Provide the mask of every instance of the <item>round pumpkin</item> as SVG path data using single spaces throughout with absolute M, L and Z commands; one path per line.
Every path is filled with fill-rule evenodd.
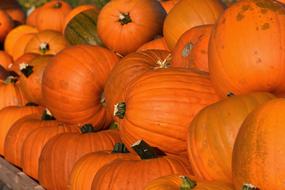
M 147 141 L 150 145 L 156 147 L 169 154 L 186 154 L 186 134 L 189 126 L 194 116 L 202 109 L 208 105 L 216 102 L 220 99 L 214 90 L 207 74 L 203 74 L 191 72 L 185 69 L 167 68 L 169 69 L 160 69 L 146 73 L 135 80 L 128 86 L 124 95 L 123 102 L 117 102 L 114 113 L 120 120 L 118 121 L 122 140 L 128 148 L 135 142 L 140 139 Z
M 174 67 L 180 67 L 192 69 L 198 69 L 198 70 L 207 72 L 209 71 L 208 66 L 208 47 L 210 36 L 212 32 L 213 25 L 202 25 L 200 26 L 194 27 L 182 34 L 182 35 L 177 42 L 174 49 L 172 54 L 173 56 L 171 65 Z
M 233 182 L 236 189 L 241 189 L 244 183 L 251 184 L 257 188 L 255 189 L 269 190 L 276 189 L 284 189 L 285 185 L 283 181 L 285 174 L 285 163 L 284 159 L 285 154 L 284 149 L 285 143 L 283 133 L 284 135 L 284 127 L 285 119 L 283 114 L 285 111 L 285 100 L 282 98 L 278 98 L 267 102 L 257 108 L 247 116 L 240 129 L 234 146 L 232 164 Z
M 222 5 L 219 0 L 202 0 L 204 1 L 198 0 L 180 0 L 175 6 L 169 13 L 166 18 L 164 22 L 163 29 L 163 34 L 170 50 L 174 49 L 175 45 L 182 34 L 186 31 L 196 26 L 208 24 L 214 24 L 219 17 L 223 12 L 224 9 Z
M 241 125 L 249 113 L 259 106 L 274 98 L 273 94 L 262 92 L 253 93 L 237 96 L 234 95 L 206 107 L 197 114 L 192 121 L 187 134 L 187 143 L 188 157 L 192 167 L 194 175 L 202 179 L 209 181 L 222 181 L 232 183 L 232 153 L 235 141 Z
M 12 18 L 11 18 L 7 12 L 1 9 L 0 12 L 0 42 L 4 42 L 4 40 L 8 33 L 13 29 L 14 25 Z
M 146 43 L 139 47 L 137 51 L 142 51 L 154 49 L 163 50 L 169 51 L 168 47 L 164 38 L 165 37 L 162 37 L 155 39 Z
M 65 49 L 56 55 L 54 57 L 49 65 L 47 66 L 43 76 L 42 86 L 43 100 L 46 106 L 57 119 L 64 122 L 81 125 L 85 123 L 90 123 L 99 129 L 108 127 L 111 122 L 112 115 L 106 112 L 105 103 L 105 99 L 103 91 L 105 83 L 110 72 L 113 67 L 119 60 L 115 54 L 109 50 L 98 46 L 84 45 L 77 45 Z
M 166 12 L 158 1 L 148 0 L 141 1 L 141 0 L 118 0 L 114 1 L 111 1 L 104 6 L 101 10 L 99 14 L 98 21 L 98 26 L 97 28 L 99 37 L 108 48 L 123 55 L 136 51 L 140 46 L 147 42 L 151 40 L 157 35 L 161 33 L 164 19 L 166 15 Z
M 69 184 L 69 180 L 71 173 L 73 167 L 78 160 L 85 155 L 89 153 L 99 151 L 112 149 L 115 144 L 116 143 L 120 142 L 120 138 L 119 134 L 117 130 L 107 130 L 99 132 L 89 132 L 81 134 L 75 133 L 66 133 L 58 135 L 51 139 L 44 147 L 41 154 L 39 162 L 39 181 L 42 186 L 47 189 L 58 190 L 68 189 Z
M 285 7 L 281 4 L 275 1 L 263 0 L 241 0 L 228 8 L 218 21 L 213 31 L 209 44 L 209 67 L 210 75 L 213 85 L 219 94 L 224 97 L 229 93 L 240 94 L 245 94 L 254 91 L 267 91 L 280 96 L 285 96 L 285 83 L 283 75 L 285 75 L 285 58 L 283 49 L 285 48 L 285 19 Z
M 13 58 L 5 51 L 0 51 L 0 64 L 4 69 L 8 69 L 11 64 L 13 64 Z

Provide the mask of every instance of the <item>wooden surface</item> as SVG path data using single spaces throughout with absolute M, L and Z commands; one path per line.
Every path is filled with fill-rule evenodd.
M 0 158 L 0 190 L 43 190 L 45 189 L 41 186 L 35 181 L 29 177 L 24 173 L 20 170 L 12 165 L 4 159 L 1 156 Z

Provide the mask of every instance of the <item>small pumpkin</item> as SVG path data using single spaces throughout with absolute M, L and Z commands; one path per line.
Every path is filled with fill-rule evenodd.
M 118 0 L 114 1 L 111 1 L 104 6 L 101 10 L 98 19 L 98 25 L 97 29 L 99 37 L 108 48 L 120 54 L 125 55 L 135 51 L 142 45 L 147 42 L 151 40 L 157 35 L 162 33 L 162 28 L 164 19 L 166 15 L 166 12 L 158 1 L 148 0 L 131 0 L 133 1 L 125 0 Z

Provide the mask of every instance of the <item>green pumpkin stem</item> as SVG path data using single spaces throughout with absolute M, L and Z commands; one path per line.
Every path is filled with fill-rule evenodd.
M 114 116 L 116 116 L 121 119 L 123 119 L 126 111 L 126 104 L 125 102 L 122 102 L 115 104 L 114 109 Z
M 109 125 L 109 129 L 118 129 L 119 128 L 117 123 L 116 122 L 112 122 L 110 126 Z
M 180 177 L 182 181 L 180 188 L 180 190 L 190 190 L 194 189 L 197 185 L 197 183 L 189 178 L 188 176 L 180 176 Z
M 33 102 L 29 102 L 24 105 L 26 106 L 39 106 L 39 105 Z
M 131 146 L 140 157 L 143 160 L 147 159 L 158 158 L 166 155 L 166 154 L 156 147 L 153 147 L 148 144 L 144 141 L 142 140 L 140 140 L 136 142 Z
M 244 184 L 242 188 L 242 190 L 261 190 L 259 188 L 254 186 L 255 185 L 249 184 Z
M 58 9 L 62 7 L 62 3 L 58 0 L 58 2 L 54 4 L 53 8 Z
M 121 143 L 116 143 L 114 146 L 113 151 L 112 149 L 112 153 L 129 153 L 129 152 L 126 147 L 125 144 Z
M 119 23 L 120 21 L 121 25 L 125 25 L 131 22 L 132 22 L 132 20 L 129 14 L 130 13 L 120 13 L 119 18 Z
M 55 120 L 55 117 L 50 113 L 48 109 L 45 109 L 42 115 L 41 119 L 45 121 L 54 120 Z
M 29 65 L 25 66 L 24 68 L 20 69 L 21 73 L 23 73 L 25 77 L 29 78 L 28 77 L 33 73 L 33 66 Z
M 43 54 L 44 54 L 51 49 L 50 48 L 50 47 L 48 43 L 46 42 L 42 42 L 39 47 L 39 51 Z
M 92 124 L 84 124 L 80 129 L 80 130 L 82 134 L 89 133 L 97 132 L 99 129 L 94 127 Z

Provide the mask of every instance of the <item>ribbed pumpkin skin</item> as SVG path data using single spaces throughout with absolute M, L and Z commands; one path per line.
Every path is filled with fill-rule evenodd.
M 8 69 L 9 65 L 11 65 L 13 62 L 13 58 L 5 51 L 0 51 L 0 65 L 4 67 L 2 68 Z
M 103 44 L 97 33 L 97 19 L 99 12 L 97 9 L 92 9 L 81 12 L 77 15 L 74 16 L 67 24 L 64 30 L 64 35 L 65 37 L 69 42 L 71 45 L 81 44 L 102 45 Z
M 171 65 L 174 67 L 180 67 L 193 69 L 198 69 L 198 70 L 207 72 L 209 71 L 208 66 L 208 47 L 210 36 L 212 31 L 213 25 L 202 25 L 200 26 L 194 27 L 182 34 L 182 35 L 177 42 L 174 49 L 172 54 L 173 56 Z
M 60 51 L 69 46 L 69 44 L 68 42 L 60 32 L 49 30 L 44 30 L 34 35 L 34 36 L 27 44 L 25 48 L 25 53 L 35 53 L 43 55 L 54 55 L 58 53 Z M 42 46 L 45 46 L 46 44 L 48 47 L 46 51 Z
M 65 49 L 55 56 L 47 67 L 44 73 L 42 85 L 42 91 L 45 104 L 55 117 L 56 118 L 61 121 L 73 124 L 80 124 L 91 123 L 99 129 L 107 127 L 111 122 L 111 115 L 106 112 L 102 96 L 105 83 L 110 72 L 113 67 L 119 60 L 117 56 L 107 49 L 98 46 L 84 45 L 78 45 Z
M 285 155 L 284 148 L 285 144 L 284 137 L 284 124 L 285 120 L 284 116 L 285 108 L 285 99 L 278 99 L 272 100 L 264 104 L 250 114 L 243 123 L 241 127 L 234 146 L 232 164 L 233 182 L 236 189 L 240 189 L 244 183 L 249 183 L 263 190 L 284 189 L 285 187 L 284 181 L 285 171 L 285 160 L 283 159 Z
M 40 115 L 43 111 L 43 108 L 41 107 L 29 106 L 9 106 L 0 110 L 0 119 L 1 117 L 0 124 L 0 154 L 3 155 L 4 155 L 4 144 L 6 136 L 9 130 L 13 125 L 16 121 L 25 116 L 32 114 L 36 114 Z
M 53 137 L 59 134 L 66 133 L 76 132 L 79 133 L 79 127 L 64 124 L 57 121 L 45 121 L 44 126 L 36 129 L 28 135 L 24 142 L 23 142 L 21 154 L 21 163 L 20 165 L 24 172 L 35 179 L 38 179 L 38 173 L 39 161 L 40 155 L 46 143 Z
M 262 92 L 257 93 L 252 93 L 245 95 L 235 96 L 229 97 L 214 104 L 208 106 L 202 110 L 195 116 L 188 129 L 187 140 L 188 157 L 194 172 L 195 176 L 208 181 L 212 181 L 217 180 L 232 183 L 232 169 L 231 165 L 232 161 L 232 153 L 237 134 L 241 125 L 249 113 L 257 107 L 274 98 L 273 94 Z
M 214 86 L 220 95 L 224 97 L 230 92 L 237 94 L 243 94 L 254 91 L 268 91 L 280 96 L 285 94 L 285 83 L 284 79 L 285 71 L 285 58 L 283 49 L 285 48 L 285 7 L 281 4 L 274 1 L 264 0 L 241 0 L 229 7 L 220 18 L 213 32 L 209 45 L 209 64 L 210 76 Z M 235 42 L 234 47 L 232 42 L 233 38 Z
M 163 34 L 170 50 L 174 49 L 175 45 L 182 34 L 193 27 L 201 25 L 210 24 L 214 24 L 218 18 L 223 12 L 223 5 L 217 0 L 182 0 L 176 4 L 174 8 L 170 11 L 164 22 L 163 30 Z
M 101 39 L 106 46 L 110 49 L 123 55 L 126 55 L 137 50 L 140 46 L 149 41 L 153 39 L 158 34 L 162 33 L 163 22 L 166 15 L 166 12 L 158 1 L 148 0 L 141 1 L 141 0 L 118 0 L 114 1 L 111 1 L 102 8 L 99 15 L 98 20 L 98 34 Z M 131 21 L 126 24 L 122 24 L 123 21 L 119 21 L 124 17 L 122 14 L 129 14 Z
M 117 159 L 101 168 L 97 173 L 93 181 L 91 190 L 135 190 L 141 190 L 152 180 L 165 175 L 176 174 L 187 175 L 191 175 L 191 169 L 186 161 L 178 158 L 178 157 L 165 156 L 163 157 L 145 160 L 127 160 Z
M 43 187 L 47 189 L 58 190 L 67 190 L 69 186 L 69 178 L 73 167 L 78 160 L 85 155 L 89 153 L 104 150 L 109 150 L 113 148 L 115 143 L 120 142 L 119 134 L 117 130 L 108 130 L 95 133 L 78 134 L 74 133 L 65 134 L 61 134 L 55 137 L 48 142 L 45 146 L 41 154 L 39 164 L 39 180 Z
M 168 47 L 164 38 L 162 37 L 155 39 L 142 45 L 137 51 L 142 51 L 154 49 L 163 50 L 169 51 Z
M 208 105 L 216 102 L 220 99 L 216 94 L 209 79 L 208 75 L 191 72 L 185 69 L 173 69 L 168 68 L 147 73 L 137 79 L 127 88 L 124 100 L 126 104 L 126 110 L 124 118 L 119 121 L 120 133 L 123 141 L 129 150 L 132 144 L 141 139 L 143 139 L 153 147 L 157 147 L 166 153 L 177 154 L 182 154 L 186 153 L 186 140 L 188 128 L 194 116 L 202 109 Z
M 147 185 L 144 189 L 145 190 L 181 190 L 182 185 L 183 181 L 181 177 L 181 175 L 167 175 L 169 176 L 165 176 L 155 179 L 149 183 Z M 188 176 L 191 181 L 196 182 L 196 186 L 192 189 L 195 190 L 233 190 L 233 189 L 232 185 L 226 183 L 213 181 L 214 182 L 209 182 L 201 180 L 202 179 L 197 179 L 197 177 L 193 176 Z
M 135 160 L 139 160 L 139 158 L 136 154 L 126 153 L 112 153 L 112 151 L 101 151 L 99 152 L 91 153 L 84 156 L 77 161 L 72 170 L 70 180 L 70 190 L 78 190 L 91 189 L 92 183 L 95 176 L 99 169 L 117 159 Z
M 28 76 L 26 76 L 21 72 L 19 80 L 19 86 L 23 93 L 25 97 L 28 101 L 43 105 L 45 104 L 42 100 L 42 81 L 43 73 L 46 67 L 50 62 L 50 59 L 53 57 L 49 55 L 45 55 L 47 56 L 40 56 L 27 63 L 28 65 L 33 67 L 33 73 L 32 73 Z
M 134 79 L 142 75 L 147 72 L 154 70 L 162 66 L 162 62 L 171 55 L 168 51 L 158 50 L 146 50 L 148 51 L 132 53 L 123 58 L 120 62 L 116 64 L 108 77 L 104 90 L 105 97 L 106 101 L 107 111 L 113 115 L 114 109 L 114 105 L 119 102 L 123 100 L 123 95 L 127 86 L 129 86 Z M 116 120 L 119 118 L 115 117 L 113 118 Z M 166 61 L 166 63 L 170 61 Z

